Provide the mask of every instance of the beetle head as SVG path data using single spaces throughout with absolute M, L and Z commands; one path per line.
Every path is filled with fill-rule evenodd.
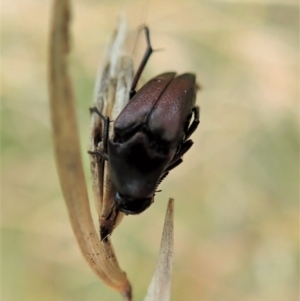
M 153 201 L 153 197 L 146 198 L 140 199 L 135 199 L 127 197 L 121 195 L 117 192 L 115 196 L 115 201 L 118 208 L 118 209 L 126 214 L 138 214 L 142 212 L 148 208 L 152 203 Z

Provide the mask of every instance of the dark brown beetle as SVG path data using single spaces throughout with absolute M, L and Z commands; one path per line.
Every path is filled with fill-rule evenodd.
M 100 156 L 108 161 L 112 183 L 116 190 L 115 201 L 117 208 L 126 214 L 139 214 L 149 207 L 153 201 L 157 187 L 170 171 L 182 162 L 182 156 L 189 150 L 193 143 L 189 138 L 196 129 L 199 123 L 199 109 L 195 104 L 197 86 L 194 74 L 188 73 L 177 76 L 175 72 L 164 73 L 155 77 L 148 82 L 136 93 L 135 88 L 142 72 L 152 52 L 149 36 L 149 30 L 145 26 L 145 31 L 148 45 L 147 50 L 133 81 L 130 96 L 130 100 L 114 122 L 114 134 L 112 140 L 108 139 L 109 118 L 102 115 L 95 107 L 90 110 L 96 113 L 104 120 L 104 131 L 103 138 L 104 152 L 89 152 Z

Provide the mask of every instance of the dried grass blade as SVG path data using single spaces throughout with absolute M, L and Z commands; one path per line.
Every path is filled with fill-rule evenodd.
M 149 285 L 147 295 L 144 301 L 170 301 L 171 291 L 172 266 L 173 248 L 174 235 L 173 232 L 173 223 L 174 201 L 173 199 L 169 199 L 165 220 L 161 242 L 159 257 L 155 272 Z
M 49 77 L 49 86 L 51 117 L 52 121 L 54 146 L 57 168 L 64 197 L 68 210 L 73 230 L 82 253 L 87 262 L 98 277 L 111 287 L 117 290 L 123 295 L 126 300 L 131 300 L 131 288 L 124 272 L 120 270 L 112 247 L 110 242 L 104 243 L 100 242 L 92 220 L 81 159 L 79 139 L 76 118 L 74 97 L 70 79 L 68 72 L 67 55 L 70 47 L 69 39 L 70 5 L 68 0 L 56 0 L 54 3 L 54 8 L 51 27 L 50 46 Z

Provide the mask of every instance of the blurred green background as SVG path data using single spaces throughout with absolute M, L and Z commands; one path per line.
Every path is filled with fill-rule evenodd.
M 75 88 L 85 171 L 90 187 L 90 180 L 87 150 L 89 126 L 88 108 L 92 101 L 95 75 L 121 8 L 127 13 L 132 36 L 138 25 L 145 22 L 150 26 L 153 48 L 165 48 L 162 52 L 154 53 L 143 75 L 144 82 L 161 72 L 170 70 L 195 72 L 202 89 L 198 95 L 198 103 L 201 107 L 201 125 L 193 137 L 195 144 L 185 157 L 185 162 L 168 176 L 160 187 L 163 191 L 157 195 L 155 204 L 143 214 L 125 218 L 112 237 L 121 267 L 125 270 L 133 285 L 135 300 L 142 300 L 156 264 L 166 204 L 169 197 L 175 197 L 175 242 L 172 293 L 172 300 L 231 301 L 290 301 L 298 299 L 299 142 L 298 138 L 299 108 L 299 1 L 286 0 L 268 1 L 199 1 L 194 0 L 182 1 L 113 1 L 79 0 L 73 1 L 73 9 L 71 70 Z M 98 281 L 81 256 L 71 230 L 56 173 L 53 156 L 47 90 L 47 48 L 52 1 L 46 0 L 8 1 L 2 1 L 2 93 L 2 116 L 1 137 L 2 141 L 1 196 L 2 239 L 1 292 L 3 301 L 68 300 L 122 300 L 117 294 Z

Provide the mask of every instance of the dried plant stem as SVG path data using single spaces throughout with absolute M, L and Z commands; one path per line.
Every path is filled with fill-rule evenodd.
M 68 210 L 73 230 L 82 253 L 87 262 L 100 279 L 104 281 L 106 284 L 120 292 L 127 300 L 131 300 L 131 288 L 124 272 L 120 270 L 115 254 L 110 242 L 100 242 L 93 223 L 90 210 L 87 192 L 81 159 L 80 148 L 76 118 L 74 97 L 70 79 L 68 74 L 67 55 L 70 48 L 69 41 L 69 32 L 68 28 L 70 19 L 70 6 L 68 0 L 55 0 L 54 5 L 50 42 L 49 83 L 50 104 L 53 132 L 53 138 L 57 168 L 64 197 Z

